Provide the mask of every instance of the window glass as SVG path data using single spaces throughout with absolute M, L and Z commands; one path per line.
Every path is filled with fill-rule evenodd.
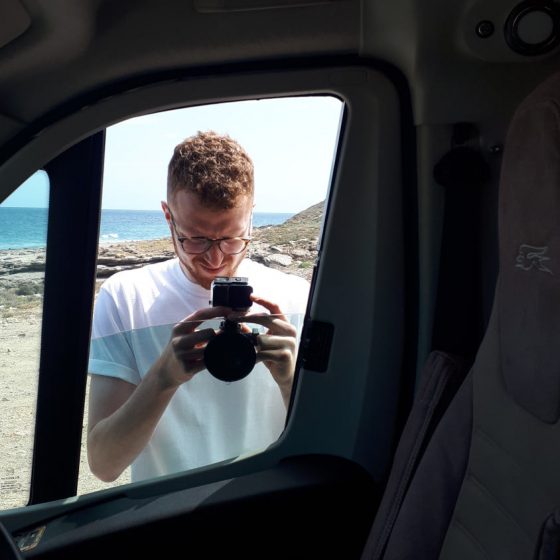
M 90 431 L 90 471 L 84 451 L 79 487 L 80 494 L 112 484 L 152 477 L 229 460 L 264 449 L 276 441 L 284 427 L 295 360 L 339 130 L 342 102 L 330 96 L 317 96 L 227 103 L 172 111 L 132 119 L 107 129 L 103 203 L 98 264 L 98 286 L 90 357 L 89 412 L 84 429 L 84 443 Z M 254 297 L 247 321 L 240 320 L 245 311 L 223 311 L 217 304 L 245 309 L 251 288 Z M 221 282 L 213 293 L 211 289 L 215 276 L 239 277 L 248 281 Z M 249 162 L 254 166 L 254 195 L 247 191 Z M 177 145 L 187 138 L 170 167 L 171 188 L 168 192 L 168 165 Z
M 38 171 L 0 204 L 0 497 L 0 509 L 24 506 L 29 498 L 36 399 L 37 393 L 45 260 L 45 251 L 47 231 L 49 181 L 45 171 Z

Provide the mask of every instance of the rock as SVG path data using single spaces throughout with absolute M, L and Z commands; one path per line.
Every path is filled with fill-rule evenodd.
M 307 259 L 309 258 L 311 254 L 308 250 L 295 248 L 297 249 L 291 249 L 291 256 L 294 257 L 302 259 Z
M 293 260 L 291 256 L 283 254 L 275 254 L 264 257 L 264 263 L 269 265 L 276 264 L 284 267 L 288 267 L 292 264 Z
M 98 265 L 97 270 L 97 278 L 107 278 L 118 272 L 126 270 L 130 270 L 144 266 L 145 263 L 136 263 L 138 264 L 123 266 L 110 266 Z
M 97 279 L 104 279 L 120 271 L 138 268 L 148 264 L 160 262 L 168 260 L 174 257 L 173 247 L 169 238 L 156 240 L 131 242 L 128 244 L 118 244 L 100 247 L 99 252 L 97 271 Z
M 112 256 L 100 257 L 98 259 L 98 265 L 113 266 L 127 266 L 136 264 L 144 262 L 144 259 L 140 259 L 137 257 L 125 257 L 114 255 L 110 255 Z M 145 260 L 150 260 L 149 258 Z

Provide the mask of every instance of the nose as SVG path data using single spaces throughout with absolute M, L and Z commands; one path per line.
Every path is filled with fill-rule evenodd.
M 222 264 L 224 256 L 219 247 L 217 243 L 214 243 L 208 250 L 205 255 L 207 261 L 211 267 L 216 268 Z

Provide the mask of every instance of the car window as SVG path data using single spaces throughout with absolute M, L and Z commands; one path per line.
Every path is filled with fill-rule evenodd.
M 49 177 L 44 171 L 38 171 L 0 204 L 0 473 L 0 509 L 16 507 L 27 504 L 29 495 L 39 364 L 45 259 L 45 251 L 47 232 Z
M 277 365 L 287 337 L 299 342 L 338 138 L 343 104 L 329 95 L 234 102 L 164 112 L 131 119 L 107 128 L 103 197 L 97 273 L 97 284 L 79 486 L 80 494 L 113 485 L 205 466 L 261 451 L 276 441 L 283 431 L 292 384 L 284 383 L 287 367 Z M 225 155 L 241 147 L 254 164 L 254 199 L 248 208 L 234 204 L 223 212 L 204 204 L 199 208 L 167 192 L 168 164 L 176 146 L 186 137 L 233 139 L 235 148 L 223 147 Z M 86 444 L 90 430 L 91 449 L 107 449 L 116 440 L 106 440 L 103 429 L 92 431 L 102 425 L 104 430 L 124 410 L 140 407 L 129 416 L 135 426 L 151 414 L 137 398 L 177 334 L 177 322 L 183 322 L 178 334 L 203 337 L 165 364 L 179 363 L 170 377 L 185 375 L 189 378 L 177 386 L 144 437 L 132 467 L 113 469 L 113 456 L 99 453 L 99 472 L 87 459 Z M 197 323 L 186 320 L 192 312 L 225 302 L 229 305 L 248 291 L 259 298 L 248 313 L 261 313 L 250 321 L 225 321 L 223 315 L 196 315 Z M 231 276 L 234 269 L 236 279 L 211 289 L 212 276 Z M 194 357 L 205 366 L 193 376 L 185 365 Z M 132 446 L 138 430 L 123 440 Z M 249 239 L 246 256 L 237 257 Z M 232 371 L 232 362 L 240 362 L 240 371 Z M 212 332 L 210 344 L 205 336 L 201 332 Z

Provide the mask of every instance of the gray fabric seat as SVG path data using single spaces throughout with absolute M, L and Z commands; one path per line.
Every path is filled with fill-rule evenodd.
M 436 429 L 420 461 L 395 519 L 389 525 L 381 508 L 362 558 L 450 560 L 557 558 L 560 497 L 560 292 L 560 74 L 556 74 L 538 87 L 519 107 L 510 125 L 502 167 L 499 210 L 500 269 L 491 319 L 472 369 Z M 378 543 L 382 531 L 385 539 L 381 551 Z

